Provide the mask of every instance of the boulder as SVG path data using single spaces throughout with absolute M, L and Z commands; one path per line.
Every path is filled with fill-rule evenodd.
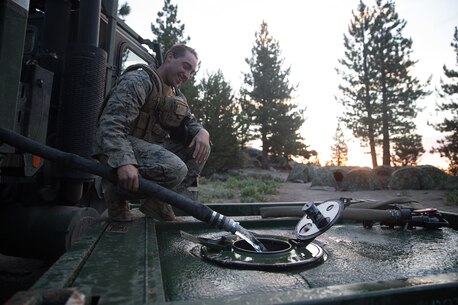
M 306 169 L 307 165 L 303 164 L 297 164 L 295 165 L 294 165 L 289 174 L 286 180 L 286 181 L 300 183 L 304 183 L 308 182 L 308 177 L 306 171 Z
M 333 167 L 335 168 L 330 168 L 330 170 L 334 178 L 336 186 L 336 190 L 343 190 L 343 181 L 346 176 L 350 170 L 348 168 L 344 167 Z
M 458 190 L 458 176 L 455 176 L 449 175 L 446 183 L 443 188 L 446 190 Z
M 307 164 L 308 165 L 304 164 L 295 163 L 292 167 L 292 168 L 286 180 L 287 181 L 292 182 L 303 183 L 307 183 L 312 181 L 316 171 L 319 167 L 315 165 Z
M 418 167 L 408 166 L 399 168 L 392 173 L 389 188 L 394 189 L 418 189 L 422 190 L 435 189 L 448 189 L 453 188 L 453 183 L 450 175 L 435 167 L 430 165 L 416 166 Z
M 397 169 L 393 171 L 388 187 L 391 189 L 398 190 L 408 189 L 417 190 L 422 189 L 421 172 L 418 168 L 411 166 L 402 167 Z
M 392 167 L 388 166 L 377 166 L 372 170 L 374 175 L 377 177 L 381 184 L 382 188 L 383 189 L 387 189 L 391 178 L 391 175 L 394 170 Z
M 342 183 L 342 189 L 350 191 L 371 190 L 383 189 L 382 183 L 376 174 L 370 168 L 364 167 L 362 168 L 355 168 L 349 171 L 345 177 Z
M 318 186 L 328 186 L 336 188 L 337 184 L 332 171 L 329 167 L 318 167 L 313 170 L 313 177 L 311 181 L 311 187 Z
M 421 185 L 422 189 L 444 189 L 449 179 L 449 175 L 437 168 L 433 166 L 429 165 L 424 165 L 416 167 L 420 170 Z

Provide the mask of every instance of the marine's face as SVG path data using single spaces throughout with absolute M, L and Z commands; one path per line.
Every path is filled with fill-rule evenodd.
M 187 51 L 183 57 L 174 58 L 172 53 L 167 55 L 166 61 L 169 68 L 168 71 L 168 76 L 166 80 L 169 86 L 174 86 L 176 87 L 180 85 L 190 78 L 195 71 L 197 64 L 197 59 L 191 52 Z

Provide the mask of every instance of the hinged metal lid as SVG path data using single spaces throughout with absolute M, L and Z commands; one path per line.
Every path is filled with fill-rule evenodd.
M 300 220 L 296 226 L 294 233 L 297 239 L 310 242 L 330 228 L 339 218 L 344 208 L 344 204 L 341 200 L 335 199 L 337 200 L 330 200 L 322 202 L 316 205 L 314 202 L 309 202 L 304 205 L 302 209 L 305 213 L 305 216 Z

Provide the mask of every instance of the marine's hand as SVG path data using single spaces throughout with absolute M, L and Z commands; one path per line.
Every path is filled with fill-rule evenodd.
M 137 167 L 133 165 L 127 164 L 129 165 L 125 165 L 118 167 L 117 171 L 118 181 L 118 186 L 126 190 L 133 192 L 137 192 L 139 188 L 139 176 Z
M 191 142 L 189 146 L 190 147 L 191 147 L 195 144 L 195 148 L 193 153 L 193 157 L 197 162 L 201 162 L 205 161 L 208 156 L 210 152 L 210 137 L 209 132 L 202 128 L 195 136 Z

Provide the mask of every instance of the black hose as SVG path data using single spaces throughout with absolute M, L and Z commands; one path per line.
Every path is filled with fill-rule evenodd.
M 115 170 L 94 160 L 84 158 L 75 154 L 64 152 L 35 141 L 6 129 L 0 127 L 0 141 L 20 149 L 22 151 L 34 154 L 49 160 L 57 162 L 63 165 L 100 176 L 115 184 L 117 183 L 117 175 Z M 233 233 L 241 228 L 238 223 L 231 219 L 214 211 L 207 206 L 196 202 L 173 191 L 159 185 L 150 180 L 139 177 L 139 192 L 150 197 L 154 197 L 169 203 L 173 206 L 184 211 L 197 219 L 217 227 Z

